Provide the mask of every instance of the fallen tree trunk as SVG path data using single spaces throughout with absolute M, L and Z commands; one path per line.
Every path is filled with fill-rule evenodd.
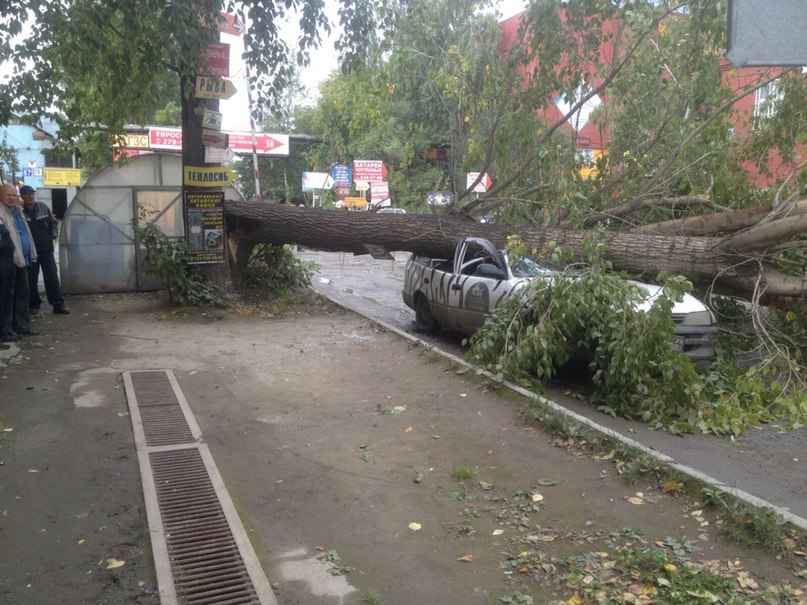
M 486 237 L 498 246 L 505 247 L 508 235 L 518 235 L 531 250 L 546 251 L 557 245 L 575 260 L 584 261 L 583 244 L 588 237 L 603 241 L 608 247 L 607 258 L 618 269 L 653 280 L 660 272 L 685 276 L 698 286 L 751 299 L 761 286 L 769 297 L 807 298 L 807 281 L 804 276 L 785 275 L 766 263 L 764 256 L 722 247 L 723 238 L 714 237 L 686 237 L 671 235 L 655 235 L 622 231 L 595 231 L 532 227 L 514 227 L 477 223 L 449 216 L 416 214 L 396 215 L 307 208 L 274 204 L 227 202 L 226 214 L 231 246 L 237 270 L 243 269 L 253 246 L 258 243 L 296 244 L 317 249 L 367 254 L 366 244 L 380 245 L 388 250 L 420 252 L 442 257 L 452 256 L 457 241 L 468 234 Z

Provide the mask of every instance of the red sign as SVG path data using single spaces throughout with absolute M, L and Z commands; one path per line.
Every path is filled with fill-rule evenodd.
M 182 131 L 178 128 L 149 128 L 149 147 L 153 149 L 182 150 Z
M 211 42 L 206 49 L 199 55 L 199 73 L 202 74 L 223 77 L 229 77 L 230 73 L 230 45 L 225 43 L 217 42 Z
M 122 157 L 133 157 L 141 155 L 154 153 L 148 150 L 142 149 L 118 148 L 113 148 L 112 153 L 112 161 L 114 162 L 118 161 Z
M 353 177 L 354 181 L 365 180 L 363 181 L 377 182 L 384 181 L 386 177 L 387 173 L 386 167 L 382 161 L 369 160 L 355 160 L 353 163 L 354 172 Z
M 221 12 L 218 27 L 219 32 L 235 36 L 241 36 L 244 32 L 246 28 L 243 22 L 233 15 L 227 13 Z
M 289 155 L 289 135 L 256 133 L 256 150 L 258 154 L 265 155 Z M 236 153 L 241 152 L 252 152 L 252 138 L 251 133 L 229 133 L 229 145 Z
M 482 176 L 479 182 L 473 187 L 473 192 L 482 193 L 486 192 L 492 184 L 492 180 L 486 172 Z M 468 172 L 466 180 L 466 187 L 470 188 L 479 177 L 480 173 L 478 172 Z
M 182 150 L 182 131 L 178 128 L 164 128 L 157 127 L 149 129 L 149 148 L 153 149 L 176 150 Z M 289 155 L 289 135 L 281 134 L 256 133 L 256 151 L 258 155 L 272 155 L 285 156 Z M 228 146 L 238 154 L 252 153 L 252 140 L 251 133 L 239 132 L 225 132 L 229 135 Z
M 390 197 L 389 188 L 389 182 L 372 182 L 371 185 L 371 199 L 373 202 L 386 200 Z

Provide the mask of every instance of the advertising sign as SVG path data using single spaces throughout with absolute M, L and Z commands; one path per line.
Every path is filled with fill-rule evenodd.
M 198 264 L 221 263 L 225 262 L 224 192 L 186 192 L 185 196 L 186 240 L 190 250 L 190 264 Z
M 72 168 L 44 168 L 44 177 L 43 182 L 45 186 L 80 186 L 81 170 Z
M 205 147 L 205 163 L 226 163 L 233 159 L 235 155 L 232 149 L 228 148 Z
M 236 88 L 232 82 L 221 77 L 215 76 L 197 76 L 196 80 L 195 97 L 205 99 L 230 99 L 236 92 Z
M 379 181 L 384 181 L 386 177 L 387 171 L 386 167 L 382 161 L 370 160 L 356 160 L 353 162 L 354 180 L 364 180 L 372 182 Z
M 211 42 L 203 52 L 199 55 L 199 73 L 214 76 L 225 77 L 229 77 L 230 53 L 230 45 L 222 42 Z
M 149 128 L 149 147 L 155 149 L 176 150 L 181 151 L 182 147 L 182 130 L 179 128 L 158 128 Z
M 228 135 L 217 130 L 203 129 L 202 138 L 203 145 L 207 147 L 222 148 L 228 148 Z
M 315 172 L 302 172 L 302 191 L 307 191 L 323 189 L 330 190 L 333 186 L 333 181 L 329 173 Z
M 114 138 L 113 147 L 123 147 L 133 149 L 144 149 L 149 147 L 149 135 L 144 133 L 142 134 L 132 134 L 118 135 Z
M 371 191 L 371 201 L 375 202 L 379 202 L 390 198 L 389 186 L 389 182 L 373 182 L 370 189 Z
M 243 22 L 241 22 L 236 16 L 224 12 L 220 12 L 220 19 L 218 25 L 218 30 L 219 32 L 234 36 L 241 36 L 244 32 L 246 28 Z
M 362 197 L 346 197 L 344 200 L 344 204 L 346 208 L 353 209 L 365 209 L 367 205 L 367 200 Z
M 340 163 L 333 164 L 330 169 L 330 174 L 335 186 L 340 187 L 349 187 L 352 181 L 352 168 L 346 164 Z
M 285 156 L 289 155 L 289 135 L 281 134 L 256 133 L 256 152 L 260 155 L 274 155 Z M 252 135 L 248 132 L 229 132 L 229 146 L 237 153 L 252 153 Z
M 178 128 L 163 127 L 149 128 L 149 147 L 153 149 L 159 149 L 177 151 L 182 151 L 182 130 Z M 258 155 L 270 155 L 287 156 L 289 152 L 289 135 L 281 134 L 256 133 L 256 150 Z M 252 140 L 251 133 L 239 132 L 227 132 L 230 149 L 237 153 L 252 153 Z
M 183 177 L 183 182 L 185 186 L 206 187 L 220 187 L 226 185 L 236 178 L 237 174 L 225 167 L 206 167 L 184 166 Z

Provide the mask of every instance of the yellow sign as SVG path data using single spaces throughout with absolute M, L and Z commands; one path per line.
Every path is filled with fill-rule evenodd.
M 195 97 L 207 99 L 228 99 L 236 93 L 236 89 L 232 82 L 223 78 L 215 76 L 196 76 L 196 84 Z
M 584 160 L 580 170 L 581 177 L 585 179 L 592 179 L 598 177 L 598 162 L 603 158 L 607 156 L 607 149 L 594 149 L 590 155 L 590 157 Z
M 346 208 L 365 208 L 367 204 L 367 200 L 362 197 L 346 197 L 344 200 L 344 204 Z
M 81 184 L 81 170 L 73 168 L 44 168 L 43 175 L 43 182 L 44 186 L 79 187 Z
M 137 148 L 148 149 L 150 145 L 149 142 L 149 133 L 143 134 L 131 134 L 117 135 L 114 140 L 113 146 L 117 147 L 132 148 Z
M 226 185 L 233 181 L 238 176 L 234 172 L 225 167 L 206 167 L 184 166 L 184 185 L 198 187 L 218 187 Z

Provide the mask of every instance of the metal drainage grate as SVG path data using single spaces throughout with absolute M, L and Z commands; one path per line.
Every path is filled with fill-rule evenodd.
M 201 604 L 215 603 L 240 604 L 260 603 L 245 566 L 200 454 L 194 449 L 151 453 L 150 457 L 159 506 L 178 597 L 188 603 Z
M 132 373 L 132 383 L 137 399 L 146 445 L 151 447 L 155 446 L 193 443 L 195 439 L 186 419 L 166 372 L 159 372 L 140 372 Z
M 162 605 L 276 605 L 276 600 L 210 453 L 175 377 L 170 371 L 145 371 L 123 373 L 137 450 Z

